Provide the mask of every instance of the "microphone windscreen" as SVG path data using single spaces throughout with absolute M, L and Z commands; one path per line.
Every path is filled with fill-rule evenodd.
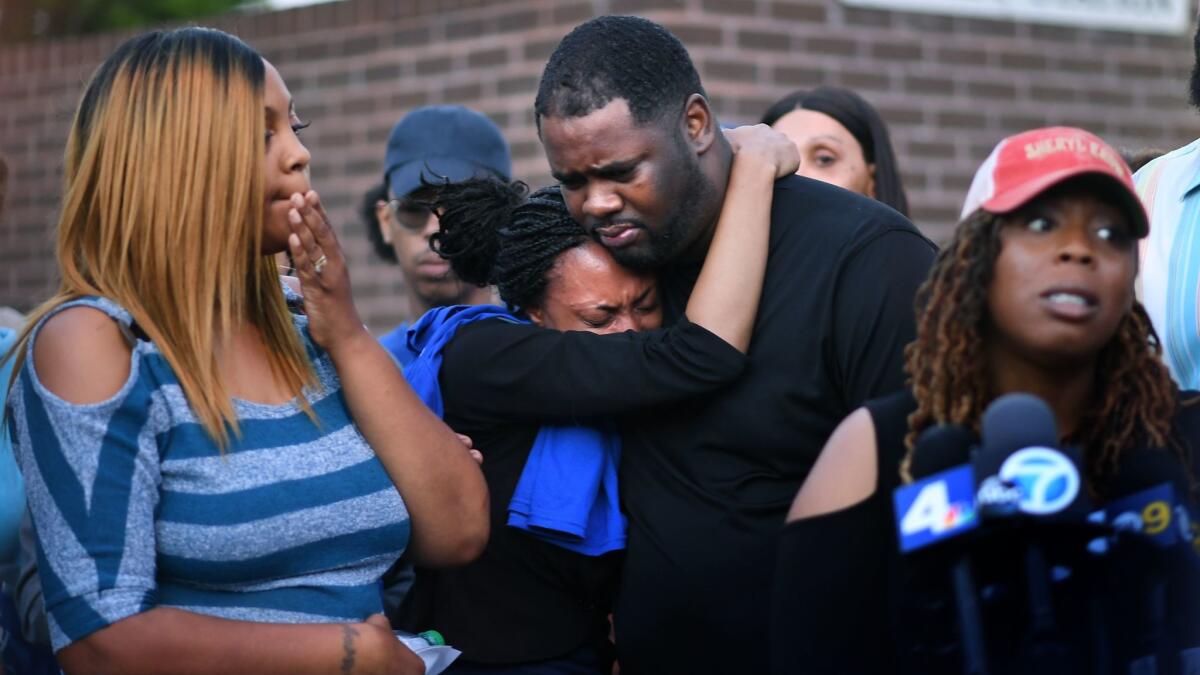
M 911 472 L 915 481 L 925 477 L 969 462 L 969 452 L 974 440 L 972 433 L 961 425 L 939 425 L 927 428 L 919 435 L 914 450 Z
M 1014 393 L 999 397 L 988 406 L 981 420 L 982 442 L 976 464 L 981 476 L 995 474 L 1008 456 L 1023 448 L 1036 447 L 1058 448 L 1059 440 L 1056 420 L 1048 405 L 1038 397 L 1023 393 Z

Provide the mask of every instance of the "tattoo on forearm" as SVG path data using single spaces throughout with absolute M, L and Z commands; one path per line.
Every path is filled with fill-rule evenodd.
M 346 624 L 343 628 L 343 643 L 344 655 L 341 664 L 341 671 L 343 675 L 350 675 L 354 667 L 356 654 L 354 644 L 354 638 L 359 635 L 358 631 L 353 627 Z

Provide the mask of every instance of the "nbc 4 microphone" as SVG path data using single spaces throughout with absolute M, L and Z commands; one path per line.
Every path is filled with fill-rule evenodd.
M 969 556 L 965 551 L 955 555 L 951 567 L 951 581 L 959 630 L 964 673 L 968 675 L 987 675 L 987 659 L 977 590 Z M 914 452 L 911 473 L 916 481 L 967 464 L 974 437 L 966 428 L 956 425 L 940 425 L 924 430 L 918 437 Z

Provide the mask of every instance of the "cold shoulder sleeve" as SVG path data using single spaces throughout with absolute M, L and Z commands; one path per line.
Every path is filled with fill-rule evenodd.
M 888 634 L 885 571 L 887 533 L 877 494 L 846 509 L 790 523 L 780 534 L 772 596 L 771 635 L 771 672 L 781 675 L 788 673 L 874 674 L 891 672 L 890 651 L 883 646 L 881 637 Z
M 852 675 L 882 675 L 896 671 L 892 604 L 896 587 L 896 539 L 892 523 L 891 494 L 900 483 L 898 472 L 908 415 L 917 405 L 910 392 L 905 390 L 884 398 L 865 401 L 876 433 L 877 488 L 869 497 L 847 508 L 789 523 L 780 534 L 773 589 L 771 625 L 772 673 L 834 673 Z
M 155 605 L 155 515 L 160 477 L 157 435 L 167 428 L 162 407 L 156 404 L 155 365 L 147 362 L 160 357 L 138 342 L 131 356 L 130 375 L 116 394 L 99 403 L 73 405 L 46 389 L 38 379 L 32 356 L 39 324 L 27 346 L 27 359 L 10 396 L 10 413 L 15 453 L 25 478 L 29 506 L 35 528 L 38 571 L 41 578 L 53 645 L 56 651 L 108 625 Z M 131 321 L 123 309 L 101 299 L 83 299 L 64 304 L 56 311 L 82 304 L 105 311 L 128 331 Z

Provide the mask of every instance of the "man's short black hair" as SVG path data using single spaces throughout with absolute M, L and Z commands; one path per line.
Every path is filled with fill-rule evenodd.
M 579 25 L 562 40 L 551 56 L 543 73 L 535 103 L 537 124 L 546 116 L 573 118 L 587 115 L 619 98 L 626 99 L 635 122 L 640 125 L 661 119 L 668 113 L 681 111 L 685 101 L 692 94 L 705 95 L 699 76 L 683 44 L 661 25 L 639 17 L 629 16 L 602 16 Z

